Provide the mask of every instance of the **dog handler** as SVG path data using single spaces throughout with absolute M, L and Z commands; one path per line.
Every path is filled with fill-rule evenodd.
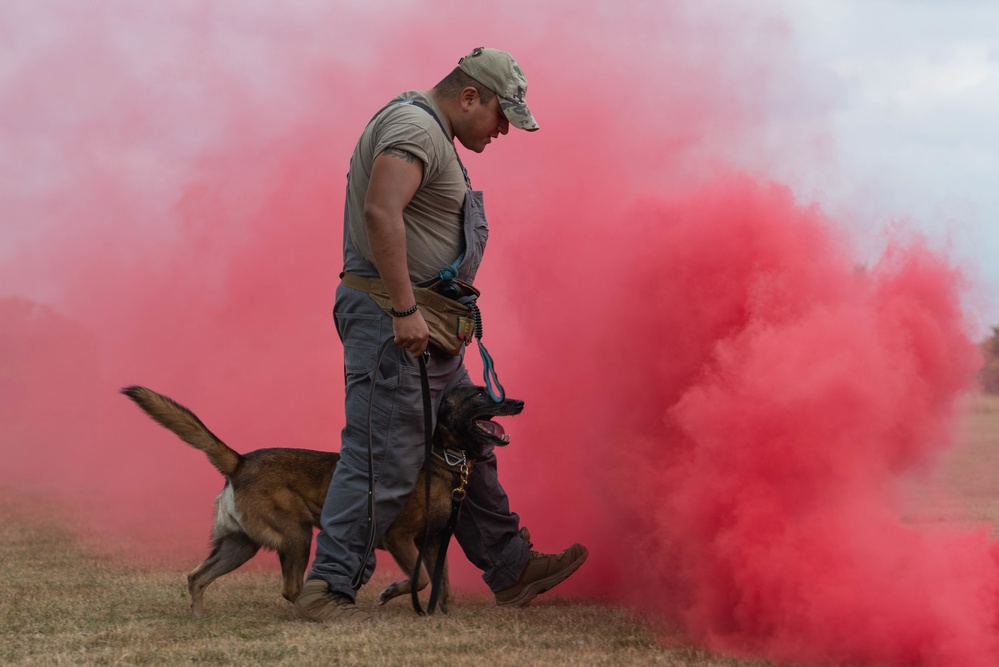
M 334 310 L 335 325 L 344 347 L 346 394 L 340 458 L 323 507 L 314 563 L 294 610 L 299 618 L 316 621 L 359 621 L 370 616 L 355 605 L 357 588 L 369 579 L 375 567 L 374 553 L 365 556 L 369 537 L 369 439 L 375 479 L 375 545 L 400 511 L 414 488 L 424 459 L 425 430 L 418 356 L 428 350 L 429 329 L 411 287 L 437 278 L 444 267 L 456 266 L 459 279 L 471 284 L 481 260 L 488 232 L 481 192 L 473 190 L 452 140 L 477 153 L 513 126 L 530 132 L 539 128 L 524 100 L 528 80 L 508 52 L 477 47 L 433 90 L 404 92 L 379 111 L 364 129 L 350 161 L 344 219 L 344 274 L 379 279 L 392 304 L 387 313 L 365 291 L 338 284 Z M 519 522 L 498 479 L 495 456 L 491 451 L 475 462 L 454 535 L 469 560 L 483 571 L 483 577 L 500 605 L 521 606 L 571 575 L 585 561 L 587 550 L 577 543 L 558 554 L 539 554 L 521 537 Z M 443 394 L 459 384 L 472 384 L 462 360 L 430 345 L 427 366 L 435 415 Z M 380 344 L 391 336 L 395 345 L 388 345 L 379 359 Z M 369 398 L 373 395 L 369 435 Z

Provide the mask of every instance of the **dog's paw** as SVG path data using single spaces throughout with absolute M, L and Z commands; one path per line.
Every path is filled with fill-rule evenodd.
M 385 588 L 379 595 L 379 604 L 383 605 L 394 598 L 409 592 L 408 589 L 408 582 L 399 581 L 392 584 Z

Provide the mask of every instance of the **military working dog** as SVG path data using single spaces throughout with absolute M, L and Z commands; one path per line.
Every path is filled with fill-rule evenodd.
M 267 448 L 240 454 L 214 435 L 191 410 L 160 394 L 142 386 L 131 386 L 121 390 L 151 417 L 191 446 L 202 451 L 227 480 L 216 500 L 211 554 L 187 576 L 193 616 L 202 615 L 204 590 L 217 578 L 242 566 L 263 547 L 278 552 L 283 577 L 282 596 L 293 603 L 300 594 L 311 551 L 313 528 L 318 527 L 321 512 L 339 453 L 289 448 Z M 524 402 L 512 399 L 494 402 L 483 387 L 461 385 L 443 397 L 433 438 L 433 452 L 429 512 L 426 504 L 424 475 L 422 470 L 414 491 L 377 546 L 391 554 L 404 573 L 412 573 L 418 558 L 417 544 L 429 520 L 429 539 L 417 587 L 421 590 L 430 582 L 426 571 L 435 564 L 441 537 L 451 513 L 451 493 L 459 481 L 460 471 L 456 461 L 463 456 L 473 462 L 489 446 L 509 444 L 510 438 L 492 417 L 520 414 Z M 408 578 L 391 584 L 380 594 L 380 603 L 411 592 Z M 439 594 L 441 610 L 445 612 L 450 593 L 445 569 Z

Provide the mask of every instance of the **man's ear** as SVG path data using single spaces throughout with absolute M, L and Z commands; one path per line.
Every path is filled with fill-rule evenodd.
M 468 111 L 478 99 L 478 91 L 472 86 L 468 86 L 461 91 L 460 98 L 461 107 L 463 111 Z

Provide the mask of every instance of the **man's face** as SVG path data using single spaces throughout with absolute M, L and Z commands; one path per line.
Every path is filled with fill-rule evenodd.
M 456 131 L 456 136 L 464 147 L 480 154 L 489 143 L 500 135 L 506 135 L 509 129 L 509 122 L 500 109 L 498 96 L 494 95 L 488 104 L 481 104 L 481 99 L 476 95 L 474 100 L 469 106 L 461 132 Z

